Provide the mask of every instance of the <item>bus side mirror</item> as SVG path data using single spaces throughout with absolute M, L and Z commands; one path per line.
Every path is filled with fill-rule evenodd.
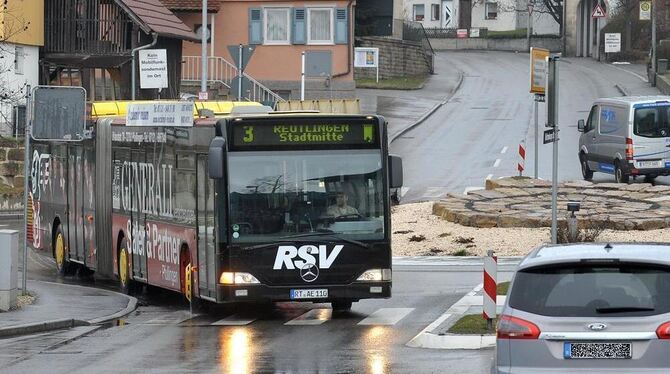
M 388 156 L 389 170 L 389 174 L 390 188 L 401 188 L 403 184 L 403 176 L 402 159 L 398 156 L 390 155 Z
M 580 132 L 584 132 L 585 127 L 585 123 L 583 119 L 579 119 L 581 120 L 578 120 L 578 125 L 577 125 L 579 133 Z
M 225 143 L 225 139 L 222 137 L 215 137 L 211 142 L 209 147 L 208 158 L 208 173 L 210 178 L 215 179 L 221 179 L 225 177 L 225 154 L 226 150 Z

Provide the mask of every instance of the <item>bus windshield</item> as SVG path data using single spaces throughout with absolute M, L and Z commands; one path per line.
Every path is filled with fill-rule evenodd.
M 229 157 L 231 232 L 232 241 L 238 243 L 265 242 L 309 232 L 331 232 L 336 235 L 358 240 L 384 239 L 384 189 L 381 150 L 343 150 L 338 151 L 285 151 L 251 152 L 230 152 Z

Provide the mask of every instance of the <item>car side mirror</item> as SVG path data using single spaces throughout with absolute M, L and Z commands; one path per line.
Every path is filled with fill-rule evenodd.
M 578 120 L 578 125 L 577 125 L 579 133 L 580 132 L 584 132 L 585 128 L 585 123 L 583 119 L 579 119 L 581 120 Z
M 226 149 L 225 145 L 226 143 L 224 137 L 215 137 L 211 142 L 209 147 L 208 156 L 208 174 L 211 179 L 221 179 L 225 177 L 225 155 Z
M 401 188 L 403 184 L 403 176 L 402 159 L 398 156 L 392 155 L 388 155 L 389 172 L 389 176 L 390 188 Z

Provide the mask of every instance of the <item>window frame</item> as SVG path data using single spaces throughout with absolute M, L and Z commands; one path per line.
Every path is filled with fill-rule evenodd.
M 489 2 L 485 2 L 485 6 L 484 13 L 485 20 L 497 20 L 498 18 L 498 3 L 494 1 L 487 1 Z M 489 10 L 488 10 L 490 5 L 495 5 L 496 9 L 495 10 L 495 16 L 493 17 L 489 17 Z
M 307 7 L 306 10 L 306 40 L 308 45 L 335 45 L 335 13 L 334 8 L 330 7 Z M 313 40 L 311 37 L 311 14 L 313 10 L 321 11 L 325 10 L 329 12 L 330 28 L 330 40 Z
M 14 71 L 16 75 L 24 75 L 25 71 L 24 67 L 25 65 L 25 51 L 23 46 L 15 46 L 14 67 Z
M 425 19 L 425 4 L 413 4 L 412 11 L 412 15 L 413 21 L 419 22 L 423 22 Z M 420 19 L 421 20 L 417 19 L 417 8 L 418 10 L 420 6 L 423 11 L 421 15 L 422 18 Z
M 440 4 L 432 3 L 431 6 L 431 21 L 440 21 L 440 13 L 441 11 Z
M 280 6 L 282 7 L 263 7 L 263 45 L 291 45 L 291 31 L 292 27 L 291 12 L 291 7 Z M 285 11 L 286 15 L 286 24 L 287 36 L 285 40 L 269 40 L 268 35 L 268 10 L 280 10 Z

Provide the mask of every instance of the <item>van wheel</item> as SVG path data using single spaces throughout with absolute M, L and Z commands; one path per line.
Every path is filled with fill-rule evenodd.
M 616 183 L 629 183 L 629 175 L 625 173 L 622 169 L 620 165 L 620 164 L 619 160 L 615 161 L 615 179 Z
M 580 156 L 581 169 L 582 173 L 583 179 L 587 181 L 591 181 L 593 177 L 593 171 L 589 169 L 588 162 L 586 156 L 582 153 Z
M 130 270 L 129 255 L 128 246 L 126 238 L 123 238 L 120 243 L 118 255 L 118 259 L 119 289 L 121 293 L 126 294 L 130 294 L 131 290 Z

